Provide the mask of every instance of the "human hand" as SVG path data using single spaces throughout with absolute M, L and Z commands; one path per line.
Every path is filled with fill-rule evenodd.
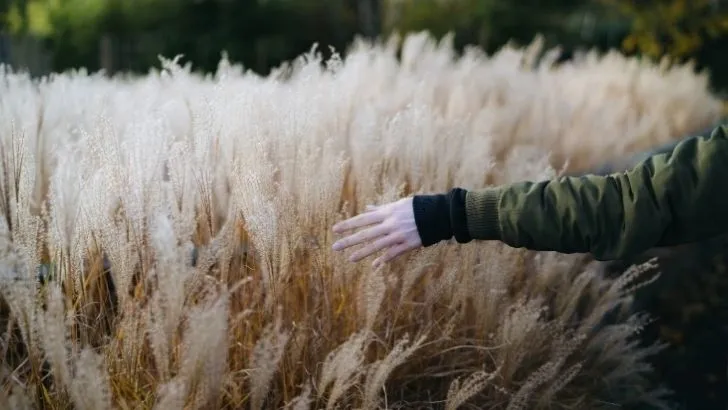
M 392 260 L 409 251 L 422 247 L 421 239 L 416 225 L 413 206 L 413 198 L 409 197 L 394 202 L 379 206 L 368 206 L 366 212 L 341 222 L 334 225 L 333 229 L 334 233 L 342 233 L 354 229 L 368 227 L 341 239 L 332 245 L 335 251 L 340 251 L 350 247 L 368 242 L 365 246 L 353 253 L 348 259 L 353 263 L 382 250 L 386 251 L 372 263 L 375 268 L 380 266 L 384 263 Z

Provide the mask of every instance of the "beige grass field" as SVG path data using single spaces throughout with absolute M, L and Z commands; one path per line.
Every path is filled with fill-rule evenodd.
M 449 44 L 421 34 L 405 38 L 400 62 L 394 45 L 356 44 L 345 58 L 322 62 L 313 54 L 264 79 L 223 61 L 217 74 L 203 77 L 171 62 L 141 78 L 108 78 L 83 72 L 58 74 L 38 82 L 10 71 L 0 74 L 0 213 L 1 248 L 0 267 L 0 404 L 0 408 L 99 409 L 320 409 L 351 408 L 608 409 L 642 402 L 667 409 L 665 392 L 647 385 L 650 369 L 644 358 L 655 350 L 638 346 L 633 339 L 647 318 L 623 315 L 618 323 L 603 324 L 606 313 L 628 309 L 633 287 L 652 278 L 638 269 L 613 282 L 601 277 L 597 266 L 582 256 L 527 252 L 492 243 L 439 244 L 376 271 L 367 262 L 348 264 L 345 254 L 333 253 L 331 225 L 367 206 L 417 192 L 441 192 L 455 186 L 477 188 L 490 184 L 552 176 L 564 170 L 583 170 L 711 125 L 721 116 L 722 103 L 709 93 L 707 78 L 684 66 L 668 69 L 619 56 L 591 54 L 557 67 L 546 61 L 533 65 L 540 43 L 525 49 L 505 48 L 492 57 L 471 52 L 457 59 Z M 52 265 L 53 281 L 42 287 L 34 279 L 40 263 Z M 106 288 L 103 255 L 108 255 L 114 291 Z M 195 265 L 189 260 L 194 246 L 200 249 Z

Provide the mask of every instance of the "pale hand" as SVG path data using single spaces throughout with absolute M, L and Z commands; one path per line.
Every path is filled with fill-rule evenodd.
M 332 245 L 335 251 L 340 251 L 356 245 L 367 244 L 352 254 L 348 259 L 352 262 L 356 262 L 384 249 L 384 253 L 372 262 L 375 268 L 398 257 L 407 252 L 421 247 L 422 243 L 416 225 L 413 207 L 413 198 L 409 197 L 390 203 L 379 206 L 368 206 L 366 212 L 336 224 L 333 228 L 334 233 L 340 233 L 359 228 L 366 228 L 341 239 Z

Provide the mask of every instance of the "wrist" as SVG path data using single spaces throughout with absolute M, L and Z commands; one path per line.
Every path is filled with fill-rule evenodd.
M 461 243 L 469 242 L 471 239 L 467 225 L 466 204 L 467 191 L 456 187 L 447 193 L 430 195 L 418 195 L 413 197 L 413 207 L 415 220 L 422 244 L 426 247 L 451 238 L 454 236 L 457 241 Z

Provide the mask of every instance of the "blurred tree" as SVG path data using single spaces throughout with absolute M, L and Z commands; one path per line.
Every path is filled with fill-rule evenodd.
M 381 0 L 356 0 L 357 14 L 359 16 L 358 25 L 359 25 L 361 34 L 370 38 L 375 38 L 381 33 L 381 19 L 382 15 L 381 4 Z
M 636 52 L 654 58 L 665 56 L 681 59 L 694 57 L 707 41 L 728 34 L 728 8 L 725 2 L 713 0 L 644 0 L 637 2 L 630 0 L 599 0 L 612 7 L 631 22 L 631 31 L 622 42 L 623 49 L 628 52 Z
M 115 70 L 146 71 L 149 66 L 158 64 L 157 55 L 173 56 L 181 53 L 200 70 L 214 70 L 221 57 L 221 52 L 226 51 L 231 59 L 257 71 L 264 72 L 274 66 L 308 51 L 314 43 L 319 43 L 325 53 L 330 45 L 343 50 L 358 31 L 360 22 L 367 24 L 370 30 L 378 30 L 378 0 L 104 0 L 0 0 L 7 4 L 3 18 L 12 33 L 18 35 L 31 34 L 45 39 L 54 56 L 54 69 L 59 70 L 81 66 L 94 70 L 100 68 L 100 55 L 101 43 L 110 48 Z
M 511 2 L 499 0 L 387 0 L 387 18 L 384 29 L 386 33 L 428 30 L 438 37 L 453 32 L 458 48 L 471 44 L 478 45 L 490 52 L 494 51 L 511 40 L 521 44 L 531 42 L 537 34 L 542 34 L 548 44 L 559 44 L 567 47 L 581 42 L 583 23 L 582 15 L 590 6 L 590 0 L 524 0 L 517 2 Z
M 694 61 L 698 70 L 708 70 L 711 76 L 711 82 L 717 93 L 728 93 L 728 16 L 728 2 L 724 0 L 642 0 L 638 2 L 630 0 L 599 0 L 599 2 L 624 20 L 629 22 L 629 27 L 618 46 L 626 53 L 653 59 L 669 58 L 673 62 Z
M 44 39 L 53 56 L 53 70 L 84 66 L 91 70 L 105 67 L 111 70 L 147 71 L 148 67 L 158 65 L 157 55 L 171 57 L 181 54 L 199 70 L 214 70 L 224 50 L 232 60 L 263 74 L 272 67 L 308 51 L 314 42 L 325 55 L 330 45 L 343 52 L 357 33 L 371 38 L 413 31 L 427 30 L 439 37 L 451 32 L 455 34 L 455 46 L 478 45 L 491 53 L 511 41 L 520 44 L 530 43 L 536 35 L 542 34 L 548 47 L 559 46 L 564 50 L 563 57 L 580 48 L 622 48 L 625 52 L 654 57 L 666 54 L 678 58 L 694 58 L 711 69 L 718 84 L 728 85 L 728 57 L 725 52 L 728 23 L 725 0 L 538 0 L 513 2 L 502 0 L 0 0 L 0 28 L 17 35 L 32 35 Z
M 728 12 L 728 0 L 524 0 L 517 2 L 501 0 L 386 0 L 384 33 L 428 30 L 438 36 L 453 32 L 455 44 L 459 49 L 466 45 L 475 44 L 492 53 L 511 40 L 519 44 L 529 43 L 537 34 L 542 34 L 548 47 L 561 46 L 564 59 L 577 49 L 595 48 L 603 51 L 618 48 L 629 54 L 636 54 L 651 58 L 671 57 L 677 61 L 695 59 L 697 68 L 710 70 L 715 88 L 728 90 Z

